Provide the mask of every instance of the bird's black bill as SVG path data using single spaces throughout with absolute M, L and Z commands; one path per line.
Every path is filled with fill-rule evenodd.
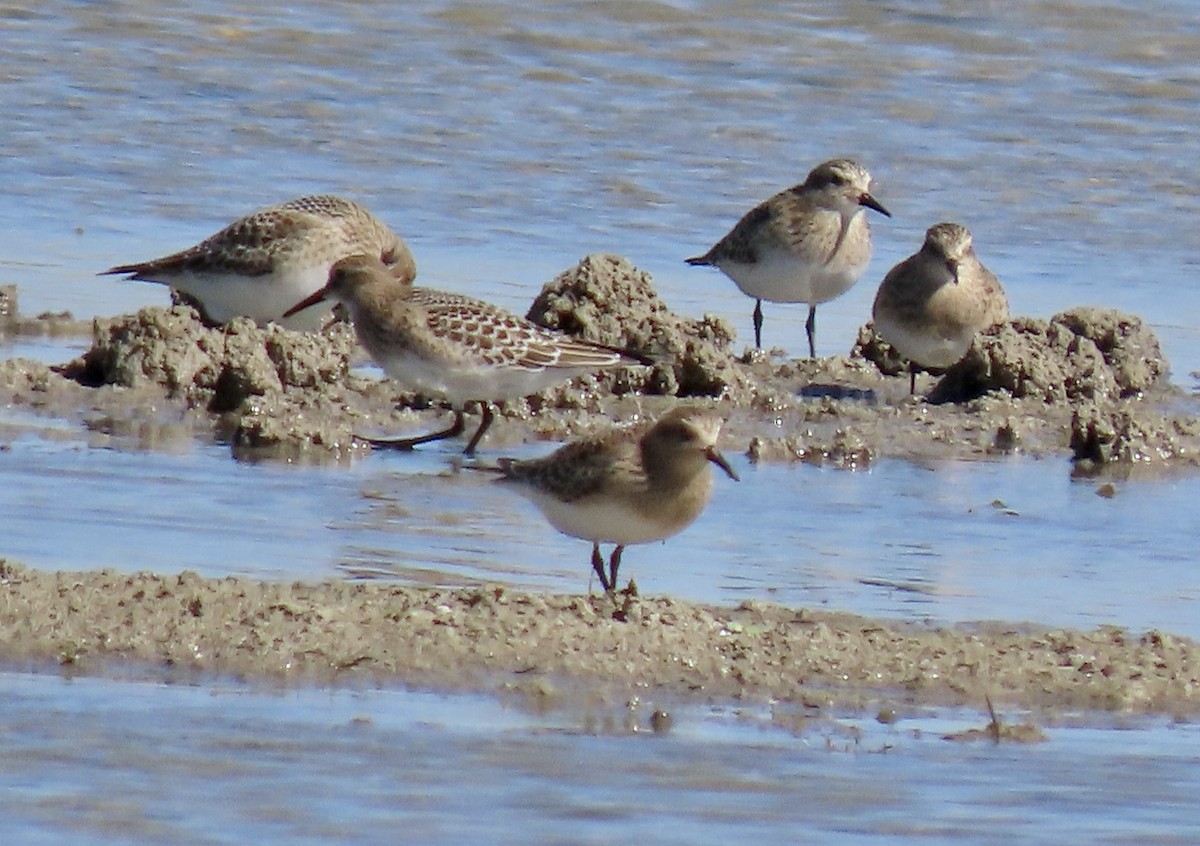
M 891 213 L 870 194 L 866 192 L 860 199 L 860 204 L 876 211 L 886 216 L 891 217 Z
M 323 289 L 316 292 L 290 308 L 282 315 L 285 319 L 324 300 L 325 298 L 325 291 Z
M 729 477 L 735 481 L 740 481 L 740 478 L 722 454 L 714 447 L 706 451 L 706 456 L 708 460 L 720 467 Z

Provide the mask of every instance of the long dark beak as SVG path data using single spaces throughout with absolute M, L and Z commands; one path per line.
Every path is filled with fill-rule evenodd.
M 715 447 L 709 447 L 705 453 L 707 459 L 725 471 L 728 476 L 735 481 L 740 481 L 739 477 L 725 458 Z
M 959 284 L 959 266 L 957 262 L 952 260 L 947 260 L 945 264 L 952 277 L 954 284 Z
M 322 288 L 300 302 L 290 308 L 282 315 L 284 318 L 289 317 L 324 300 L 326 296 L 325 288 Z
M 860 204 L 876 211 L 888 217 L 892 216 L 890 212 L 869 193 L 864 193 L 860 199 Z

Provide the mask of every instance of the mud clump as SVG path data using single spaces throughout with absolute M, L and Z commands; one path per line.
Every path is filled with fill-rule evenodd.
M 214 415 L 217 434 L 244 457 L 292 457 L 314 448 L 340 452 L 356 446 L 355 432 L 392 432 L 402 428 L 430 428 L 412 419 L 412 410 L 431 409 L 431 398 L 404 391 L 392 381 L 360 377 L 350 371 L 351 362 L 364 359 L 351 326 L 338 323 L 321 334 L 292 332 L 271 324 L 261 327 L 242 317 L 220 327 L 209 327 L 191 306 L 176 305 L 93 322 L 91 347 L 79 358 L 59 369 L 68 379 L 86 387 L 112 387 L 167 397 L 186 409 Z M 594 417 L 624 396 L 634 405 L 610 416 L 639 415 L 659 406 L 644 395 L 717 396 L 736 386 L 748 394 L 751 383 L 727 349 L 734 333 L 715 317 L 692 321 L 673 314 L 653 290 L 649 276 L 613 256 L 592 256 L 558 278 L 540 296 L 543 326 L 649 355 L 654 367 L 625 367 L 583 377 L 539 395 L 502 404 L 499 412 L 509 419 L 537 420 L 542 434 L 559 435 L 579 423 L 570 416 L 541 414 L 548 408 Z
M 995 450 L 1020 450 L 1030 443 L 1022 435 L 1039 429 L 1068 445 L 1076 461 L 1076 471 L 1086 473 L 1112 466 L 1164 467 L 1168 465 L 1200 465 L 1200 429 L 1195 414 L 1176 414 L 1186 402 L 1168 383 L 1169 366 L 1156 335 L 1139 317 L 1109 308 L 1079 307 L 1053 316 L 1049 321 L 1021 316 L 978 335 L 962 360 L 947 370 L 928 394 L 927 419 L 943 416 L 948 408 L 983 409 L 983 402 L 1008 416 L 996 426 Z M 907 365 L 868 325 L 862 328 L 852 355 L 875 364 L 882 374 L 904 374 Z
M 962 360 L 948 370 L 930 398 L 935 401 L 955 401 L 995 390 L 1005 390 L 1015 397 L 1035 397 L 1049 403 L 1114 400 L 1136 396 L 1152 389 L 1170 370 L 1155 334 L 1140 318 L 1111 309 L 1081 307 L 1053 316 L 1048 323 L 1027 317 L 1015 320 L 980 335 Z
M 1155 333 L 1139 318 L 1116 310 L 1081 306 L 1045 320 L 1021 316 L 979 334 L 962 360 L 945 371 L 944 376 L 928 397 L 933 402 L 962 402 L 1001 390 L 1015 398 L 1034 398 L 1050 404 L 1111 400 L 1136 396 L 1148 391 L 1163 381 L 1170 370 Z M 852 355 L 870 359 L 887 376 L 905 372 L 908 364 L 867 325 L 861 329 Z
M 35 316 L 26 316 L 20 312 L 18 287 L 14 284 L 0 285 L 0 338 L 16 336 L 37 337 L 68 337 L 81 335 L 86 325 L 84 322 L 76 320 L 70 312 L 44 312 Z
M 66 377 L 89 387 L 116 386 L 140 391 L 159 390 L 168 398 L 180 401 L 187 407 L 223 417 L 216 428 L 237 446 L 268 446 L 287 440 L 319 444 L 347 444 L 352 440 L 349 431 L 333 430 L 316 415 L 300 413 L 313 402 L 304 392 L 323 392 L 345 383 L 356 344 L 352 328 L 340 324 L 321 334 L 292 332 L 273 325 L 259 327 L 247 318 L 238 318 L 222 327 L 208 327 L 192 307 L 174 306 L 170 308 L 143 308 L 134 314 L 93 321 L 93 344 L 82 356 L 60 369 Z M 262 409 L 269 408 L 274 425 L 263 422 Z
M 1130 408 L 1127 404 L 1112 408 L 1089 402 L 1075 410 L 1071 421 L 1070 446 L 1076 460 L 1076 471 L 1085 474 L 1099 471 L 1109 465 L 1119 465 L 1131 468 L 1187 464 L 1200 465 L 1200 421 L 1193 417 L 1173 417 L 1161 412 Z
M 607 345 L 635 351 L 655 359 L 656 364 L 627 387 L 647 393 L 683 396 L 708 396 L 747 395 L 751 382 L 729 348 L 736 334 L 726 321 L 707 315 L 699 320 L 682 317 L 671 311 L 655 291 L 649 274 L 638 270 L 625 259 L 611 254 L 592 254 L 547 284 L 529 309 L 526 318 L 545 327 Z
M 238 318 L 221 328 L 210 328 L 201 322 L 199 314 L 190 307 L 176 306 L 169 309 L 145 308 L 132 315 L 94 321 L 92 347 L 79 359 L 65 367 L 66 374 L 84 384 L 95 386 L 114 384 L 132 388 L 160 385 L 169 397 L 182 399 L 191 407 L 203 407 L 218 413 L 236 408 L 248 398 L 292 388 L 313 388 L 339 381 L 347 373 L 355 342 L 350 327 L 338 327 L 327 335 L 290 332 L 272 324 L 262 329 L 247 318 Z

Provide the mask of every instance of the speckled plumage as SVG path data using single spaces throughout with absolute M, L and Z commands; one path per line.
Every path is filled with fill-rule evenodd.
M 688 264 L 716 266 L 732 279 L 743 293 L 756 299 L 754 322 L 756 346 L 761 347 L 762 300 L 809 303 L 807 331 L 811 356 L 815 356 L 815 307 L 846 292 L 864 273 L 871 257 L 870 230 L 863 208 L 870 208 L 890 217 L 890 213 L 870 194 L 871 178 L 867 170 L 854 161 L 840 159 L 823 162 L 810 172 L 804 183 L 778 193 L 745 214 L 733 228 L 705 254 L 687 259 Z
M 569 443 L 544 458 L 529 460 L 501 459 L 502 481 L 532 501 L 558 531 L 593 543 L 593 567 L 607 591 L 615 589 L 621 554 L 626 545 L 659 541 L 682 531 L 698 517 L 709 501 L 713 485 L 710 462 L 718 465 L 732 478 L 738 478 L 716 446 L 723 420 L 717 414 L 697 408 L 680 406 L 651 425 L 619 430 Z M 600 543 L 615 544 L 607 573 L 604 569 L 599 548 Z
M 438 437 L 461 433 L 463 407 L 472 400 L 484 403 L 484 420 L 465 450 L 470 455 L 492 419 L 487 403 L 525 397 L 579 375 L 608 367 L 642 363 L 624 351 L 578 339 L 540 327 L 499 307 L 465 296 L 417 287 L 393 277 L 376 256 L 347 257 L 334 265 L 325 286 L 286 312 L 295 314 L 325 299 L 341 301 L 349 308 L 360 343 L 389 376 L 409 389 L 448 400 L 456 413 L 456 424 Z M 398 441 L 370 440 L 375 444 L 407 447 L 439 438 L 425 437 Z
M 377 256 L 396 277 L 411 282 L 416 276 L 415 261 L 404 241 L 360 204 L 336 196 L 318 195 L 302 197 L 253 212 L 191 248 L 151 261 L 112 267 L 105 274 L 129 274 L 132 279 L 167 284 L 197 304 L 210 322 L 221 324 L 238 316 L 247 316 L 262 324 L 272 320 L 293 329 L 316 330 L 328 319 L 330 309 L 314 309 L 284 320 L 283 312 L 300 298 L 324 284 L 334 262 L 349 255 L 365 253 Z
M 999 280 L 976 257 L 971 233 L 963 226 L 953 223 L 940 223 L 928 229 L 921 249 L 892 268 L 881 283 L 873 305 L 873 318 L 876 332 L 905 358 L 923 367 L 946 368 L 958 362 L 966 352 L 976 333 L 1009 318 L 1008 302 Z M 916 388 L 914 374 L 909 389 Z

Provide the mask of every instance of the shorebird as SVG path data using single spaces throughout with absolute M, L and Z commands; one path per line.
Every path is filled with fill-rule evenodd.
M 130 274 L 129 278 L 167 284 L 197 306 L 208 323 L 223 324 L 238 316 L 247 316 L 261 324 L 272 320 L 292 329 L 311 331 L 319 330 L 329 317 L 330 309 L 315 309 L 302 315 L 284 318 L 286 308 L 325 283 L 332 263 L 351 254 L 376 255 L 395 277 L 411 282 L 416 274 L 415 262 L 404 241 L 360 204 L 335 196 L 319 195 L 302 197 L 253 212 L 189 249 L 155 260 L 113 267 L 101 274 Z
M 838 297 L 854 285 L 867 268 L 872 252 L 869 226 L 863 209 L 870 208 L 890 218 L 891 214 L 871 195 L 871 177 L 865 168 L 853 161 L 838 158 L 818 165 L 808 175 L 804 183 L 782 191 L 745 214 L 732 230 L 706 253 L 686 260 L 688 264 L 715 266 L 731 278 L 742 292 L 756 299 L 753 320 L 756 348 L 761 348 L 762 301 L 809 303 L 806 327 L 810 356 L 815 358 L 815 306 Z
M 874 330 L 910 364 L 910 393 L 914 393 L 917 367 L 947 368 L 961 360 L 978 332 L 1009 318 L 1009 308 L 1001 283 L 976 257 L 970 231 L 957 223 L 940 223 L 928 228 L 920 250 L 891 269 L 882 281 L 873 304 Z
M 490 403 L 529 396 L 579 375 L 609 367 L 649 363 L 648 359 L 620 349 L 578 339 L 540 327 L 501 308 L 473 298 L 415 286 L 394 276 L 376 255 L 346 257 L 332 266 L 326 285 L 285 311 L 287 317 L 325 300 L 342 301 L 349 310 L 360 343 L 387 375 L 410 390 L 447 399 L 454 412 L 454 422 L 446 429 L 411 438 L 360 438 L 376 446 L 410 450 L 417 445 L 460 435 L 464 429 L 464 406 L 473 400 L 481 402 L 483 419 L 463 452 L 471 456 L 494 418 Z
M 501 482 L 532 501 L 557 531 L 593 543 L 591 564 L 605 592 L 615 592 L 622 552 L 627 545 L 665 540 L 683 530 L 699 516 L 710 499 L 714 481 L 710 463 L 719 466 L 732 480 L 739 478 L 716 446 L 723 420 L 712 412 L 690 407 L 677 407 L 649 427 L 627 428 L 568 443 L 544 458 L 529 460 L 501 459 L 498 468 Z M 600 549 L 602 542 L 615 544 L 606 572 Z

